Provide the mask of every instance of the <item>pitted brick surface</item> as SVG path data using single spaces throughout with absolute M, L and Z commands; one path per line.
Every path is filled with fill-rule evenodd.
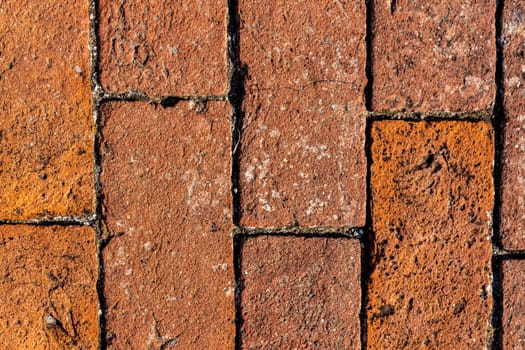
M 226 93 L 228 84 L 226 50 L 226 24 L 227 2 L 206 0 L 202 1 L 175 1 L 99 0 L 100 30 L 100 77 L 103 87 L 113 92 L 122 92 L 137 89 L 153 95 L 220 95 Z
M 241 224 L 245 226 L 363 226 L 365 221 L 365 189 L 366 163 L 364 149 L 365 111 L 364 99 L 366 54 L 365 35 L 366 10 L 364 2 L 304 1 L 278 1 L 269 6 L 268 2 L 240 0 L 239 7 L 241 24 L 240 33 L 241 60 L 247 71 L 240 162 Z
M 488 328 L 492 306 L 491 283 L 491 220 L 494 188 L 492 181 L 494 137 L 490 124 L 483 122 L 427 122 L 381 121 L 372 124 L 372 154 L 371 181 L 374 242 L 372 254 L 372 268 L 368 288 L 368 349 L 481 349 L 487 346 Z
M 206 106 L 183 101 L 175 107 L 165 109 L 140 102 L 135 103 L 115 102 L 104 105 L 102 109 L 102 172 L 101 176 L 105 225 L 112 238 L 103 250 L 104 282 L 104 293 L 107 306 L 106 312 L 108 349 L 232 349 L 234 340 L 234 287 L 231 227 L 230 160 L 230 123 L 231 111 L 227 102 L 209 102 Z
M 0 225 L 0 232 L 0 326 L 0 342 L 2 349 L 47 349 L 51 350 L 66 349 L 85 349 L 95 350 L 99 348 L 98 301 L 96 286 L 98 271 L 94 230 L 87 227 L 30 226 L 26 225 Z
M 494 105 L 495 85 L 494 81 L 496 62 L 495 18 L 496 2 L 491 0 L 446 1 L 402 0 L 373 0 L 374 16 L 372 50 L 373 81 L 372 94 L 372 110 L 389 112 L 402 111 L 430 112 L 443 111 L 467 111 L 488 109 Z
M 10 0 L 1 2 L 0 11 L 0 219 L 19 220 L 59 216 L 82 216 L 91 214 L 94 208 L 93 169 L 93 139 L 88 42 L 89 23 L 87 2 L 49 0 L 45 1 Z
M 521 1 L 510 0 L 504 2 L 503 21 L 503 48 L 504 98 L 504 108 L 505 116 L 503 137 L 504 136 L 502 179 L 501 238 L 503 246 L 508 249 L 525 249 L 525 104 L 525 39 L 523 34 L 525 30 L 525 4 Z
M 242 318 L 241 349 L 360 349 L 360 326 L 359 317 L 361 290 L 360 285 L 360 249 L 358 241 L 349 239 L 284 237 L 269 236 L 245 239 L 242 248 L 242 279 L 241 306 Z

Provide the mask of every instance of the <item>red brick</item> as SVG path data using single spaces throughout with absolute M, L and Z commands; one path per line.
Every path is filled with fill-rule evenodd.
M 106 306 L 108 349 L 141 349 L 158 348 L 205 349 L 232 349 L 234 340 L 234 286 L 231 228 L 230 155 L 231 142 L 230 122 L 231 111 L 227 102 L 210 102 L 205 106 L 183 101 L 175 107 L 166 109 L 140 102 L 136 103 L 115 102 L 104 105 L 102 109 L 102 172 L 101 176 L 105 225 L 112 238 L 103 250 L 104 283 Z
M 525 249 L 525 198 L 525 98 L 523 94 L 523 88 L 525 81 L 525 61 L 523 33 L 525 29 L 525 6 L 522 1 L 504 1 L 503 22 L 503 49 L 505 105 L 505 120 L 502 177 L 502 199 L 501 238 L 503 246 L 508 249 Z
M 365 2 L 303 1 L 276 1 L 270 7 L 266 1 L 241 1 L 239 5 L 241 24 L 241 61 L 247 66 L 246 92 L 243 107 L 244 114 L 240 162 L 241 224 L 247 226 L 362 226 L 365 222 L 365 183 L 366 163 L 364 151 L 365 110 L 364 99 L 366 53 L 365 36 Z
M 88 2 L 50 0 L 42 2 L 9 0 L 2 2 L 0 9 L 0 112 L 2 122 L 0 126 L 0 219 L 17 220 L 59 216 L 80 216 L 92 213 L 94 200 L 93 179 L 93 142 L 88 41 L 89 25 Z
M 525 261 L 503 261 L 503 350 L 518 350 L 525 348 Z
M 241 349 L 360 349 L 360 323 L 359 318 L 361 293 L 360 282 L 360 246 L 358 241 L 346 239 L 287 237 L 266 237 L 246 238 L 242 247 L 242 282 L 241 305 L 242 315 Z
M 173 0 L 148 2 L 133 0 L 129 1 L 99 0 L 100 23 L 99 27 L 100 43 L 100 79 L 104 88 L 111 91 L 120 92 L 136 89 L 155 95 L 218 95 L 226 93 L 228 84 L 227 73 L 226 42 L 226 19 L 227 5 L 226 1 L 188 1 L 182 2 Z
M 0 303 L 0 342 L 5 349 L 98 349 L 99 330 L 98 321 L 98 300 L 96 286 L 98 271 L 94 230 L 87 227 L 31 226 L 21 225 L 16 226 L 2 225 L 0 229 Z
M 374 19 L 372 51 L 373 81 L 371 108 L 375 111 L 415 111 L 419 112 L 484 110 L 492 107 L 495 93 L 494 81 L 496 56 L 495 47 L 495 12 L 496 2 L 491 0 L 444 1 L 432 2 L 421 0 L 393 0 L 387 1 L 373 0 Z
M 488 329 L 492 305 L 491 284 L 491 220 L 494 191 L 492 177 L 494 150 L 494 135 L 489 123 L 452 121 L 439 122 L 380 121 L 372 124 L 372 157 L 371 180 L 374 245 L 372 253 L 372 267 L 368 288 L 368 349 L 383 348 L 386 343 L 390 349 L 480 349 L 487 347 Z

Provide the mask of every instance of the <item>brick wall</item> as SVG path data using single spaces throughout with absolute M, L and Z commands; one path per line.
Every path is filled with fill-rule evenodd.
M 62 1 L 6 0 L 0 2 L 0 344 L 10 349 L 525 349 L 525 3 L 515 0 L 450 1 L 394 0 L 345 1 L 283 0 L 162 1 L 108 0 Z

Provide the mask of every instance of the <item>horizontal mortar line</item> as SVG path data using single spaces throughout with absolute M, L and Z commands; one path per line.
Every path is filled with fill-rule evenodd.
M 98 103 L 101 103 L 109 101 L 124 101 L 133 102 L 140 101 L 163 105 L 167 107 L 176 105 L 179 101 L 197 101 L 201 102 L 214 101 L 228 101 L 228 95 L 213 95 L 209 96 L 189 95 L 175 96 L 177 95 L 152 96 L 137 90 L 132 90 L 120 93 L 107 92 L 99 88 L 95 88 L 93 93 Z
M 495 248 L 493 250 L 493 255 L 499 259 L 505 260 L 507 259 L 509 260 L 516 259 L 518 260 L 525 259 L 525 250 L 509 250 L 505 249 Z
M 38 219 L 16 220 L 0 219 L 0 225 L 41 225 L 45 226 L 48 225 L 71 226 L 73 225 L 78 226 L 90 226 L 94 224 L 96 220 L 96 214 L 88 217 L 71 217 L 63 216 L 49 217 Z
M 419 121 L 433 121 L 450 120 L 473 121 L 483 121 L 490 122 L 494 113 L 492 109 L 488 110 L 480 110 L 465 112 L 447 112 L 443 111 L 431 112 L 379 112 L 367 111 L 367 119 L 374 121 L 375 120 L 396 120 Z
M 321 227 L 305 227 L 295 226 L 273 227 L 243 227 L 235 226 L 233 231 L 234 235 L 255 236 L 267 235 L 280 236 L 292 236 L 305 237 L 309 236 L 316 237 L 338 237 L 355 238 L 360 239 L 364 234 L 365 228 L 361 227 L 352 227 L 348 226 L 338 227 L 329 227 L 325 226 Z

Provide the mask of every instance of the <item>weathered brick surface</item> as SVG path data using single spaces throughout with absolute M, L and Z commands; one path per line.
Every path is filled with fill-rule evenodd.
M 98 349 L 98 307 L 96 285 L 98 271 L 94 231 L 88 227 L 28 226 L 19 226 L 1 225 L 0 230 L 0 304 L 0 345 L 4 349 Z
M 102 109 L 102 183 L 105 224 L 110 234 L 114 236 L 103 250 L 104 292 L 106 303 L 108 349 L 173 349 L 232 349 L 234 338 L 234 282 L 232 262 L 230 173 L 230 110 L 228 102 L 211 102 L 204 106 L 184 101 L 173 108 L 164 109 L 144 103 L 115 102 L 104 105 Z
M 372 255 L 373 266 L 368 287 L 368 349 L 480 349 L 485 347 L 492 303 L 491 288 L 491 252 L 490 227 L 493 202 L 493 188 L 492 177 L 494 136 L 490 124 L 482 122 L 427 122 L 381 121 L 372 125 L 372 156 L 371 179 L 374 244 Z
M 366 162 L 364 152 L 364 132 L 365 116 L 364 97 L 366 53 L 365 40 L 365 2 L 301 1 L 275 1 L 270 5 L 264 1 L 240 1 L 239 5 L 240 16 L 241 61 L 247 67 L 246 94 L 243 104 L 244 117 L 241 144 L 240 179 L 241 193 L 241 224 L 248 226 L 282 226 L 296 224 L 303 226 L 317 226 L 364 225 Z
M 245 239 L 242 248 L 242 281 L 241 304 L 242 316 L 241 349 L 358 349 L 360 345 L 360 328 L 359 315 L 361 294 L 360 281 L 360 248 L 358 240 L 345 239 L 286 237 L 258 237 Z
M 1 2 L 0 11 L 0 219 L 20 220 L 62 215 L 78 216 L 91 213 L 93 209 L 93 141 L 90 84 L 89 80 L 88 23 L 87 2 L 53 0 L 41 2 L 22 0 L 9 0 Z
M 491 0 L 446 1 L 432 2 L 421 0 L 408 0 L 390 1 L 374 0 L 374 37 L 372 45 L 372 61 L 373 69 L 372 110 L 377 111 L 400 111 L 405 110 L 422 112 L 443 111 L 466 111 L 487 109 L 493 105 L 495 90 L 494 84 L 495 64 L 495 12 L 496 2 Z
M 188 1 L 182 2 L 173 0 L 161 1 L 132 1 L 99 0 L 100 23 L 99 27 L 100 41 L 100 77 L 103 87 L 111 91 L 125 91 L 136 89 L 155 95 L 218 95 L 226 93 L 228 84 L 226 50 L 226 1 Z
M 501 238 L 504 247 L 510 249 L 525 249 L 525 199 L 525 99 L 524 95 L 525 71 L 525 40 L 523 36 L 525 29 L 525 4 L 520 1 L 504 1 L 503 24 L 503 45 L 504 82 L 505 94 L 504 99 L 505 121 L 502 178 L 502 203 Z
M 503 350 L 516 350 L 525 348 L 525 261 L 503 261 Z

